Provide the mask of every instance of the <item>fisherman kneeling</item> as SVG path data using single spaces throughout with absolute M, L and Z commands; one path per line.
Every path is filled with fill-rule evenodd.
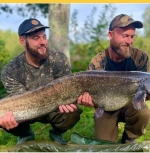
M 25 51 L 15 58 L 4 67 L 2 71 L 1 78 L 3 84 L 7 92 L 10 96 L 23 93 L 27 91 L 35 89 L 41 86 L 45 86 L 45 85 L 53 80 L 71 73 L 71 68 L 68 60 L 66 56 L 61 52 L 49 51 L 48 47 L 48 43 L 45 32 L 45 29 L 49 27 L 43 25 L 36 19 L 27 19 L 20 24 L 18 31 L 19 39 L 21 44 L 25 49 Z M 66 105 L 59 106 L 59 108 L 53 112 L 47 115 L 40 118 L 18 124 L 15 120 L 13 115 L 13 111 L 10 107 L 10 112 L 6 112 L 4 116 L 0 118 L 0 126 L 6 131 L 16 136 L 18 136 L 18 140 L 17 144 L 31 140 L 34 140 L 35 136 L 34 133 L 30 127 L 30 124 L 37 122 L 46 123 L 50 123 L 52 127 L 50 130 L 50 137 L 52 141 L 56 141 L 62 144 L 68 143 L 63 139 L 62 134 L 75 125 L 80 119 L 80 115 L 83 111 L 76 106 L 77 105 L 72 104 Z
M 109 45 L 104 51 L 102 51 L 95 56 L 93 58 L 89 64 L 89 70 L 94 70 L 117 71 L 137 71 L 150 72 L 149 59 L 148 55 L 143 51 L 136 48 L 132 47 L 134 40 L 135 32 L 136 28 L 142 28 L 143 24 L 139 21 L 135 21 L 129 16 L 125 14 L 120 14 L 115 17 L 110 23 L 108 32 L 108 36 L 110 40 Z M 150 119 L 150 111 L 147 105 L 144 109 L 140 110 L 135 110 L 132 104 L 132 99 L 127 105 L 120 109 L 116 111 L 104 111 L 103 115 L 99 118 L 97 118 L 95 113 L 95 120 L 94 128 L 95 138 L 98 139 L 113 141 L 117 141 L 118 135 L 118 122 L 125 122 L 124 131 L 122 137 L 122 143 L 136 142 L 136 139 L 143 135 L 145 132 L 146 127 L 149 123 Z M 88 94 L 82 96 L 79 100 L 79 104 L 87 104 L 91 103 L 91 96 Z M 115 90 L 120 90 L 119 85 Z M 84 102 L 82 98 L 86 99 Z M 118 101 L 115 103 L 119 103 L 119 99 Z M 125 90 L 130 90 L 129 88 Z M 149 99 L 149 97 L 146 98 Z

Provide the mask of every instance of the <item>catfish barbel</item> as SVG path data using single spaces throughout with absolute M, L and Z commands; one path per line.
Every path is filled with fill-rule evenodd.
M 0 117 L 4 115 L 6 112 L 11 110 L 17 122 L 19 123 L 39 117 L 47 114 L 51 112 L 55 109 L 60 105 L 65 104 L 70 104 L 75 102 L 78 98 L 81 95 L 85 92 L 89 92 L 92 97 L 93 103 L 101 108 L 106 111 L 114 111 L 119 109 L 126 105 L 130 99 L 134 97 L 133 102 L 135 109 L 142 109 L 144 106 L 145 98 L 146 94 L 150 94 L 150 73 L 145 72 L 133 71 L 102 71 L 92 70 L 90 71 L 86 71 L 75 73 L 70 74 L 54 80 L 46 85 L 47 86 L 40 87 L 34 90 L 28 91 L 24 93 L 4 98 L 0 100 Z

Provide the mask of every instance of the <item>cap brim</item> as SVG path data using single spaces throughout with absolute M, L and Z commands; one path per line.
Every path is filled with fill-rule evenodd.
M 136 29 L 137 28 L 143 28 L 143 26 L 142 22 L 138 21 L 134 21 L 133 23 Z
M 127 24 L 122 26 L 117 26 L 121 28 L 126 27 L 132 24 L 136 27 L 134 28 L 142 28 L 143 26 L 142 22 L 138 21 L 132 21 L 128 23 Z
M 29 29 L 31 30 L 24 32 L 26 33 L 30 33 L 42 28 L 50 28 L 47 26 L 36 26 L 38 27 L 34 27 L 33 29 Z

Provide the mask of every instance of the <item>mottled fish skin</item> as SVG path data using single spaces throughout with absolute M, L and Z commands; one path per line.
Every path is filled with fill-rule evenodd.
M 0 100 L 0 117 L 4 115 L 8 111 L 12 110 L 15 118 L 18 123 L 33 119 L 47 114 L 55 109 L 62 104 L 69 104 L 75 102 L 79 96 L 85 92 L 89 92 L 92 97 L 94 103 L 106 111 L 114 111 L 119 109 L 126 105 L 129 100 L 135 95 L 138 90 L 141 81 L 142 79 L 143 85 L 143 89 L 145 89 L 147 93 L 150 93 L 150 74 L 145 72 L 123 71 L 100 71 L 92 70 L 90 71 L 86 71 L 74 73 L 68 75 L 54 80 L 45 86 L 39 88 L 35 90 L 25 92 L 25 93 L 5 98 Z

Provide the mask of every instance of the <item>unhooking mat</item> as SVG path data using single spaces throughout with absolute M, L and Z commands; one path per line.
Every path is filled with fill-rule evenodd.
M 6 150 L 3 151 L 6 152 L 150 152 L 150 141 L 146 141 L 139 143 L 134 143 L 124 144 L 112 142 L 110 141 L 98 140 L 85 137 L 82 136 L 77 133 L 73 133 L 71 136 L 71 141 L 66 145 L 62 145 L 58 143 L 54 142 L 46 141 L 39 141 L 37 140 L 33 141 L 29 141 L 15 146 L 11 147 Z

